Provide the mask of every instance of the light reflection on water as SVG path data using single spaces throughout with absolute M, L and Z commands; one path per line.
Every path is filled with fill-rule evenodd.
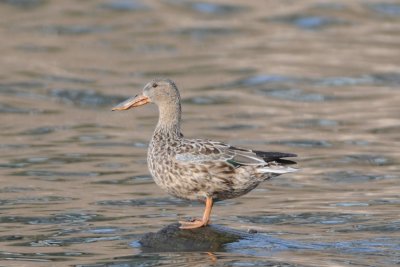
M 398 209 L 399 205 L 399 107 L 400 69 L 399 4 L 375 1 L 345 1 L 325 4 L 319 1 L 273 2 L 232 1 L 228 4 L 194 1 L 87 1 L 83 2 L 26 0 L 0 2 L 1 68 L 0 94 L 1 134 L 0 151 L 0 261 L 6 266 L 34 265 L 121 266 L 189 265 L 202 266 L 217 264 L 224 266 L 326 266 L 339 265 L 390 266 L 398 263 L 400 244 Z M 147 81 L 158 76 L 173 78 L 180 87 L 183 100 L 184 120 L 183 130 L 186 136 L 216 139 L 240 146 L 299 154 L 300 172 L 282 176 L 265 183 L 249 195 L 217 204 L 213 213 L 213 222 L 241 230 L 254 229 L 268 237 L 268 241 L 251 239 L 228 245 L 222 253 L 142 253 L 135 243 L 143 233 L 155 231 L 176 220 L 201 214 L 202 205 L 169 197 L 153 183 L 145 165 L 147 144 L 157 119 L 155 106 L 124 113 L 113 113 L 109 110 L 114 104 L 137 93 Z

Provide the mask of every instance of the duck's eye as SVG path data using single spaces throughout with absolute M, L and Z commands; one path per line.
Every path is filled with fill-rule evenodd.
M 158 84 L 157 83 L 153 83 L 152 86 L 154 88 L 158 87 Z

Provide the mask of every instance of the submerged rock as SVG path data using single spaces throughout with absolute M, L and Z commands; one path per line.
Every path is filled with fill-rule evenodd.
M 219 225 L 214 224 L 209 226 L 195 229 L 179 229 L 180 223 L 175 223 L 166 226 L 155 233 L 146 233 L 138 242 L 143 253 L 176 252 L 227 252 L 252 255 L 266 255 L 273 252 L 289 250 L 290 249 L 321 249 L 321 244 L 309 244 L 292 240 L 287 240 L 278 238 L 258 232 L 254 230 L 244 231 L 237 230 Z M 138 245 L 135 241 L 135 248 Z
M 146 233 L 140 240 L 141 247 L 144 252 L 161 252 L 204 251 L 208 252 L 217 251 L 224 251 L 224 245 L 238 241 L 244 238 L 249 234 L 221 226 L 217 225 L 212 225 L 205 227 L 195 229 L 185 230 L 179 228 L 180 224 L 179 223 L 175 223 L 166 226 L 157 232 L 155 233 Z

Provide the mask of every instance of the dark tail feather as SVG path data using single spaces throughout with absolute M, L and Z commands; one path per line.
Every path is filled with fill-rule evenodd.
M 275 161 L 283 165 L 290 165 L 297 164 L 297 162 L 289 160 L 283 159 L 279 159 L 275 160 Z
M 264 161 L 268 162 L 275 161 L 282 164 L 288 164 L 288 165 L 292 164 L 296 164 L 296 162 L 294 161 L 283 159 L 281 158 L 293 157 L 297 157 L 297 155 L 292 153 L 273 152 L 269 152 L 259 151 L 253 150 L 254 153 L 256 153 L 256 155 L 262 158 L 263 158 Z

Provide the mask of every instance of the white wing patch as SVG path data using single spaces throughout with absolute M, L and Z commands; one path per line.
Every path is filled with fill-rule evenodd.
M 260 173 L 275 173 L 280 174 L 292 172 L 298 171 L 298 169 L 290 167 L 282 166 L 264 166 L 262 167 L 257 169 L 257 172 Z

